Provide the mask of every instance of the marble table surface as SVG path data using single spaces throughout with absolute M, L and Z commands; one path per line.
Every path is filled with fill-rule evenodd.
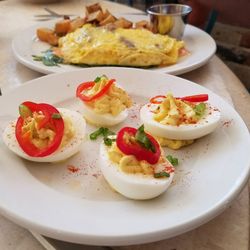
M 246 186 L 241 193 L 225 211 L 209 222 L 193 230 L 173 238 L 148 244 L 129 246 L 112 247 L 112 249 L 121 250 L 134 250 L 138 249 L 153 250 L 164 249 L 168 250 L 173 249 L 182 249 L 189 250 L 193 249 L 210 250 L 233 250 L 237 249 L 248 250 L 249 232 L 249 197 L 248 186 Z M 16 61 L 13 55 L 11 47 L 11 41 L 17 32 L 39 22 L 34 18 L 34 14 L 44 14 L 43 7 L 46 5 L 61 13 L 67 11 L 73 13 L 79 10 L 79 6 L 86 4 L 93 3 L 93 1 L 85 0 L 60 1 L 60 2 L 45 4 L 40 1 L 5 0 L 0 2 L 1 31 L 0 38 L 0 86 L 3 94 L 20 85 L 29 80 L 42 76 L 42 74 L 29 69 Z M 218 57 L 214 56 L 205 66 L 180 76 L 184 78 L 195 82 L 210 89 L 222 97 L 239 112 L 249 129 L 250 127 L 250 96 L 240 81 Z M 81 249 L 86 250 L 91 249 L 95 250 L 102 249 L 109 249 L 109 247 L 104 247 L 86 246 L 68 243 L 43 237 L 34 232 L 29 231 L 1 216 L 0 217 L 0 249 L 9 250 L 26 250 L 57 249 L 64 250 L 68 249 L 75 250 Z M 112 2 L 101 2 L 114 13 L 136 12 L 138 11 L 129 7 Z

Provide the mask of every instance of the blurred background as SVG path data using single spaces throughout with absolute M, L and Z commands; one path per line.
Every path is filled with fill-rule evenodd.
M 129 5 L 141 10 L 145 11 L 147 7 L 153 4 L 168 3 L 174 3 L 187 4 L 191 6 L 193 10 L 189 17 L 189 23 L 202 29 L 208 33 L 215 39 L 217 46 L 217 51 L 216 53 L 238 77 L 242 82 L 250 93 L 250 0 L 167 0 L 163 1 L 157 0 L 116 0 L 116 2 Z

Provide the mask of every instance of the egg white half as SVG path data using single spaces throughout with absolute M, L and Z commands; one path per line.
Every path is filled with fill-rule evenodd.
M 175 174 L 173 173 L 170 174 L 170 177 L 164 178 L 155 178 L 152 176 L 148 176 L 141 174 L 132 174 L 124 173 L 123 171 L 119 170 L 118 166 L 110 161 L 108 155 L 107 151 L 107 147 L 102 143 L 100 147 L 100 152 L 98 164 L 105 178 L 112 188 L 124 196 L 131 199 L 142 200 L 151 199 L 156 197 L 165 192 L 171 183 Z
M 31 161 L 40 162 L 52 162 L 63 161 L 77 153 L 80 149 L 84 139 L 86 128 L 86 123 L 83 117 L 78 112 L 66 109 L 60 108 L 59 111 L 63 116 L 68 117 L 71 121 L 75 131 L 74 135 L 65 146 L 59 148 L 54 152 L 50 155 L 43 157 L 32 157 L 26 154 L 19 145 L 16 139 L 15 132 L 15 127 L 16 121 L 11 122 L 4 131 L 3 136 L 3 140 L 8 148 L 19 156 L 23 158 Z
M 126 119 L 128 115 L 128 113 L 127 108 L 116 116 L 114 116 L 111 114 L 99 114 L 95 112 L 94 111 L 94 110 L 83 102 L 81 102 L 82 104 L 82 113 L 86 120 L 93 124 L 94 124 L 98 126 L 112 126 L 116 125 L 120 123 Z
M 215 130 L 218 125 L 221 118 L 221 114 L 219 110 L 208 105 L 206 112 L 202 118 L 195 124 L 184 124 L 177 126 L 161 124 L 153 119 L 154 114 L 152 111 L 158 106 L 155 104 L 146 104 L 141 108 L 140 113 L 140 118 L 144 124 L 145 130 L 153 135 L 169 139 L 180 140 L 190 140 L 199 138 L 211 133 Z

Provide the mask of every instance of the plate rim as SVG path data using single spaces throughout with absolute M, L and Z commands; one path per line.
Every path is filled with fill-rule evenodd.
M 187 224 L 192 224 L 186 226 L 187 228 L 181 233 L 183 233 L 197 227 L 202 224 L 210 220 L 216 216 L 229 206 L 231 202 L 235 199 L 244 187 L 249 177 L 250 171 L 249 165 L 247 173 L 243 176 L 245 178 L 241 177 L 241 184 L 237 188 L 236 182 L 228 194 L 228 196 L 224 197 L 223 202 L 218 203 L 214 206 L 213 210 L 211 209 L 205 219 L 202 214 L 194 220 L 184 223 Z M 109 236 L 103 237 L 102 241 L 99 245 L 104 245 L 105 241 L 110 243 L 107 245 L 117 245 L 118 242 L 123 242 L 124 238 L 125 237 L 127 241 L 130 237 L 133 242 L 130 244 L 135 244 L 135 237 L 138 241 L 138 235 L 129 235 L 125 236 L 124 236 L 117 237 L 113 236 Z M 57 77 L 58 74 L 50 75 L 40 77 L 33 80 L 27 81 L 26 84 L 20 86 L 7 93 L 5 96 L 7 96 L 11 93 L 16 92 L 21 88 L 27 86 L 27 88 L 33 84 L 37 81 L 41 81 L 41 77 L 43 79 Z M 162 230 L 152 233 L 153 232 L 141 234 L 139 236 L 143 237 L 152 236 L 152 234 L 155 234 L 154 239 L 157 240 L 162 239 L 162 234 L 171 229 Z M 8 211 L 4 210 L 0 204 L 1 213 L 5 214 L 5 216 L 13 220 L 13 215 L 9 214 Z M 233 111 L 236 115 L 240 118 L 241 124 L 245 126 L 246 132 L 248 130 L 244 122 L 238 113 L 231 107 Z M 167 75 L 163 73 L 159 72 L 154 72 L 154 74 L 160 74 L 167 78 L 168 77 L 179 78 L 171 75 Z M 76 71 L 86 71 L 91 70 L 95 71 L 96 68 L 86 69 L 80 69 Z M 90 239 L 90 243 L 85 241 L 85 244 L 89 244 L 94 245 L 92 240 L 96 238 Z M 20 223 L 23 225 L 28 225 L 30 226 L 29 222 L 25 223 L 24 224 L 21 218 Z M 37 225 L 33 225 L 32 229 L 39 231 Z M 58 238 L 58 234 L 53 233 L 53 238 L 61 239 L 62 238 Z M 142 241 L 144 243 L 153 242 L 149 238 L 148 241 Z M 68 72 L 59 73 L 60 75 L 70 74 Z M 212 93 L 217 96 L 226 103 L 224 99 L 218 96 L 216 93 Z M 177 232 L 179 230 L 178 227 L 182 227 L 182 225 L 177 225 L 176 228 Z M 137 71 L 146 71 L 141 69 L 131 69 Z M 171 236 L 170 234 L 167 238 L 180 234 L 176 233 Z M 181 81 L 191 82 L 193 85 L 193 82 L 183 79 Z M 114 242 L 115 240 L 114 244 L 110 244 L 111 238 Z M 202 86 L 199 86 L 211 92 L 213 92 Z M 0 98 L 0 102 L 5 98 L 4 96 Z M 92 236 L 88 235 L 85 239 L 86 240 Z M 75 242 L 80 243 L 84 243 L 76 240 Z M 109 68 L 113 69 L 117 68 L 111 67 Z M 248 138 L 248 142 L 250 142 L 250 138 Z M 190 225 L 195 224 L 193 227 Z M 102 66 L 97 68 L 103 68 Z M 250 164 L 250 156 L 249 158 L 249 162 Z M 71 238 L 72 240 L 72 236 L 68 236 Z M 81 234 L 80 236 L 84 238 Z M 157 234 L 159 238 L 157 239 Z M 41 229 L 41 225 L 39 228 Z M 51 234 L 47 236 L 51 236 Z M 68 239 L 68 241 L 72 241 Z M 128 70 L 127 68 L 124 69 Z

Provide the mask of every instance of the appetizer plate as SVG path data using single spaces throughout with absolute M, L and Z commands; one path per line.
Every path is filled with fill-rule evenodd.
M 103 177 L 100 170 L 96 164 L 101 140 L 92 141 L 88 140 L 88 134 L 98 128 L 87 124 L 87 133 L 85 142 L 80 152 L 66 161 L 53 164 L 29 162 L 20 158 L 14 154 L 0 141 L 0 212 L 11 220 L 20 225 L 43 235 L 62 240 L 71 242 L 95 245 L 126 245 L 150 242 L 172 237 L 192 229 L 208 221 L 223 211 L 240 192 L 249 178 L 250 157 L 249 153 L 250 139 L 248 130 L 241 118 L 233 108 L 221 98 L 207 89 L 189 81 L 171 75 L 139 69 L 98 67 L 49 75 L 31 81 L 0 98 L 0 106 L 5 108 L 0 110 L 0 117 L 5 119 L 5 123 L 9 118 L 18 116 L 18 105 L 25 100 L 51 103 L 58 107 L 66 107 L 77 111 L 81 110 L 81 105 L 75 97 L 76 88 L 79 83 L 91 80 L 103 74 L 115 79 L 127 91 L 134 101 L 127 120 L 118 126 L 112 128 L 113 132 L 126 125 L 138 127 L 140 123 L 138 114 L 141 106 L 147 102 L 150 97 L 170 91 L 177 96 L 205 93 L 209 94 L 209 102 L 220 110 L 222 114 L 221 123 L 215 132 L 198 140 L 192 145 L 177 151 L 165 149 L 166 155 L 170 154 L 179 159 L 179 165 L 176 169 L 174 180 L 169 189 L 160 197 L 146 201 L 129 200 L 112 190 Z M 3 121 L 0 127 L 4 127 Z
M 175 75 L 181 74 L 195 69 L 203 65 L 212 57 L 216 50 L 216 45 L 212 37 L 200 29 L 190 25 L 187 25 L 185 31 L 183 39 L 190 54 L 180 59 L 176 64 L 168 66 L 150 68 L 150 70 L 167 73 Z M 51 47 L 49 44 L 39 41 L 36 36 L 36 32 L 37 28 L 42 27 L 49 27 L 53 28 L 56 21 L 54 20 L 37 24 L 37 25 L 29 28 L 21 32 L 13 39 L 12 46 L 16 59 L 21 63 L 34 70 L 45 74 L 62 72 L 75 70 L 80 68 L 77 66 L 71 65 L 49 66 L 45 66 L 42 62 L 34 61 L 32 55 L 41 55 L 41 53 L 47 50 Z M 128 20 L 135 21 L 142 20 L 144 16 L 140 15 L 133 15 L 131 16 L 125 16 Z

